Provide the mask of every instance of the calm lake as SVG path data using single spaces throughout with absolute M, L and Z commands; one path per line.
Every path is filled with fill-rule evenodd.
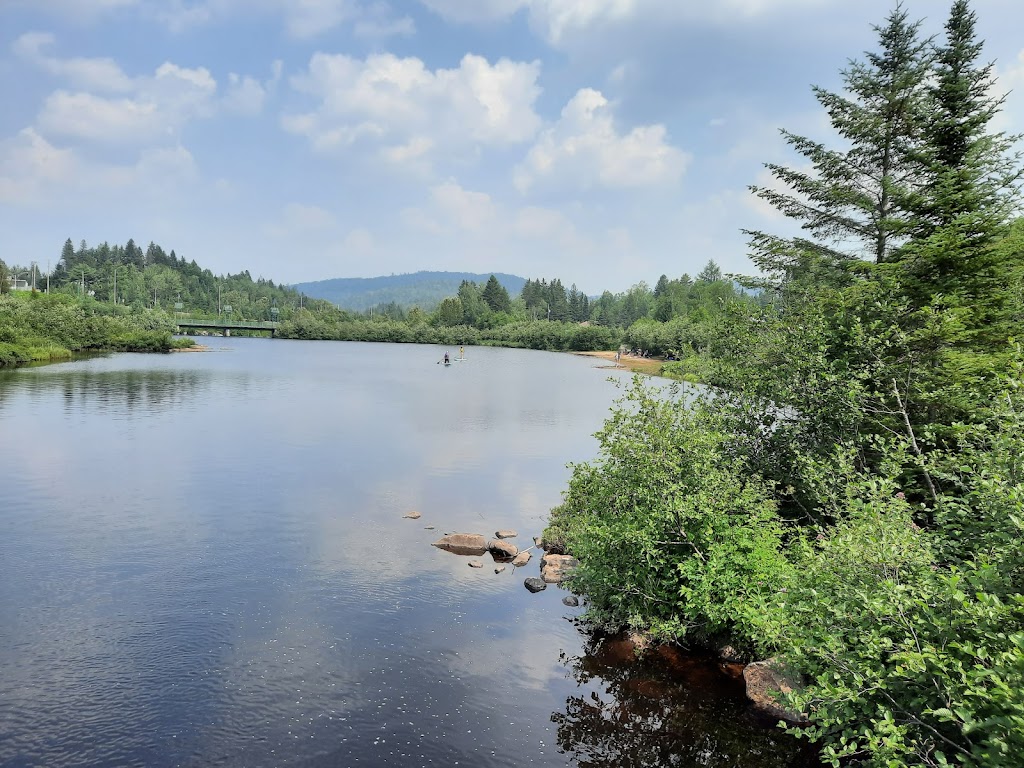
M 672 655 L 637 664 L 615 643 L 590 648 L 557 586 L 532 595 L 523 588 L 524 577 L 538 575 L 538 561 L 496 575 L 489 555 L 482 570 L 429 544 L 444 533 L 517 529 L 523 549 L 537 536 L 570 477 L 565 463 L 594 457 L 597 431 L 618 391 L 595 360 L 563 354 L 470 347 L 466 362 L 443 367 L 440 347 L 215 338 L 208 353 L 120 355 L 0 373 L 0 766 L 571 766 L 803 766 L 807 753 L 749 709 L 740 684 L 713 661 Z

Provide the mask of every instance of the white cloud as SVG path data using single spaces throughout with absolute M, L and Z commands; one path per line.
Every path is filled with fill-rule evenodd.
M 21 35 L 13 44 L 13 49 L 19 57 L 80 90 L 59 89 L 47 97 L 37 120 L 38 129 L 47 134 L 72 137 L 96 142 L 144 144 L 167 137 L 174 137 L 182 126 L 194 118 L 209 117 L 221 110 L 252 116 L 261 113 L 269 92 L 279 81 L 282 69 L 281 61 L 273 61 L 271 77 L 265 83 L 249 76 L 229 73 L 225 94 L 218 100 L 218 83 L 205 67 L 188 68 L 166 61 L 149 76 L 129 77 L 114 60 L 106 58 L 63 58 L 47 55 L 46 50 L 55 44 L 54 35 L 32 32 Z
M 438 213 L 459 230 L 477 232 L 491 232 L 498 219 L 498 211 L 490 196 L 486 193 L 466 190 L 454 181 L 448 181 L 434 187 L 431 191 L 432 202 Z
M 659 124 L 635 127 L 627 134 L 618 133 L 614 123 L 611 105 L 599 91 L 585 88 L 577 92 L 562 111 L 558 123 L 544 131 L 513 176 L 517 188 L 525 192 L 540 179 L 567 179 L 578 186 L 636 187 L 677 182 L 691 160 L 688 154 L 669 144 L 665 127 Z
M 682 0 L 419 0 L 427 7 L 447 20 L 466 23 L 492 22 L 505 19 L 521 11 L 527 12 L 533 26 L 550 42 L 556 44 L 568 36 L 595 26 L 632 20 L 645 20 L 655 23 L 709 22 L 717 24 L 735 23 L 738 18 L 751 18 L 802 7 L 835 4 L 837 0 L 718 0 L 712 3 L 686 2 Z
M 88 161 L 71 149 L 55 146 L 32 128 L 26 128 L 10 139 L 0 142 L 0 202 L 22 205 L 52 204 L 61 198 L 80 202 L 82 190 L 87 189 L 91 197 L 110 190 L 129 189 L 134 194 L 162 194 L 172 188 L 195 180 L 197 176 L 194 158 L 185 148 L 177 145 L 142 150 L 135 161 L 128 163 L 97 163 Z
M 319 36 L 345 24 L 352 24 L 356 35 L 372 38 L 412 34 L 415 26 L 409 17 L 395 17 L 388 4 L 380 2 L 367 3 L 360 0 L 201 0 L 194 2 L 171 0 L 160 5 L 156 16 L 174 32 L 179 33 L 193 27 L 223 22 L 242 16 L 265 15 L 281 17 L 288 35 L 296 39 L 308 39 Z
M 44 49 L 53 45 L 55 41 L 54 35 L 47 33 L 32 32 L 21 35 L 12 46 L 17 55 L 53 75 L 67 80 L 76 87 L 111 92 L 127 92 L 133 88 L 133 82 L 112 58 L 87 58 L 79 57 L 63 59 L 45 55 Z
M 79 164 L 71 150 L 58 148 L 48 142 L 32 128 L 26 128 L 13 138 L 0 142 L 0 202 L 14 204 L 34 204 L 44 198 L 46 189 L 52 185 L 66 184 L 75 174 Z
M 105 97 L 86 92 L 56 91 L 47 98 L 37 121 L 41 130 L 50 135 L 60 135 L 104 143 L 119 144 L 126 143 L 145 144 L 166 136 L 173 136 L 180 127 L 192 118 L 211 115 L 218 86 L 206 68 L 191 69 L 164 62 L 156 71 L 153 77 L 137 79 L 133 84 L 134 94 L 129 97 Z
M 373 55 L 362 61 L 345 55 L 314 54 L 307 72 L 292 79 L 293 88 L 319 101 L 312 112 L 284 116 L 282 123 L 286 130 L 306 137 L 317 151 L 345 147 L 364 139 L 382 142 L 384 155 L 395 162 L 407 157 L 421 158 L 430 148 L 442 147 L 457 152 L 481 145 L 507 145 L 525 142 L 534 136 L 541 122 L 533 107 L 540 90 L 537 84 L 539 64 L 500 60 L 493 65 L 478 55 L 464 55 L 458 68 L 430 71 L 419 58 L 399 58 L 391 54 Z

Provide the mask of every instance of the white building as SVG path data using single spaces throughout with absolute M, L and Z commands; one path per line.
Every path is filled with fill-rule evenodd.
M 10 276 L 8 279 L 11 290 L 24 290 L 26 291 L 31 289 L 30 283 L 26 280 Z

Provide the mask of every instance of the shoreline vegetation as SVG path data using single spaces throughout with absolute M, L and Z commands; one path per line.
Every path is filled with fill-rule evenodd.
M 189 338 L 172 338 L 174 323 L 166 314 L 152 310 L 124 308 L 58 294 L 49 295 L 36 292 L 19 292 L 0 295 L 0 368 L 39 362 L 71 360 L 76 353 L 97 352 L 167 352 L 191 347 L 195 342 Z
M 781 134 L 799 158 L 792 167 L 767 164 L 773 182 L 752 192 L 792 221 L 797 237 L 747 231 L 763 302 L 726 304 L 717 321 L 720 332 L 696 362 L 713 392 L 664 393 L 637 375 L 598 434 L 598 458 L 574 465 L 562 503 L 552 510 L 543 539 L 579 560 L 568 589 L 587 600 L 586 620 L 595 631 L 632 631 L 651 641 L 731 651 L 776 687 L 772 696 L 790 732 L 813 743 L 827 766 L 1019 768 L 1024 749 L 1024 351 L 1019 343 L 1024 314 L 1024 232 L 1020 188 L 1024 173 L 1014 138 L 992 128 L 1002 102 L 968 0 L 954 0 L 942 34 L 929 39 L 899 4 L 876 29 L 878 47 L 844 69 L 842 93 L 813 89 L 834 130 L 831 142 Z

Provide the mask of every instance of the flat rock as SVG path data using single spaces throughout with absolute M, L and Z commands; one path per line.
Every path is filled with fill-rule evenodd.
M 474 560 L 468 562 L 468 566 L 472 568 L 481 568 L 483 567 L 483 563 L 479 561 Z
M 403 514 L 403 519 L 414 519 L 412 520 L 418 519 L 422 516 L 420 512 L 416 511 L 411 511 L 404 515 Z
M 447 534 L 437 541 L 433 542 L 432 546 L 460 555 L 483 555 L 487 550 L 487 541 L 484 536 L 480 534 L 454 533 Z
M 579 607 L 579 599 L 575 596 L 571 595 L 563 598 L 563 604 L 570 607 Z
M 512 559 L 512 565 L 516 567 L 521 567 L 526 565 L 530 560 L 532 556 L 532 553 L 528 551 L 521 551 Z
M 784 707 L 778 698 L 782 695 L 791 693 L 799 688 L 800 684 L 790 672 L 779 662 L 773 658 L 766 661 L 754 662 L 746 666 L 743 671 L 747 697 L 753 702 L 756 707 L 767 714 L 794 724 L 806 724 L 808 719 L 806 714 L 792 711 Z
M 572 556 L 566 555 L 547 553 L 541 558 L 541 578 L 548 583 L 560 583 L 571 576 L 572 573 L 579 564 L 578 560 Z
M 547 585 L 542 579 L 531 577 L 524 580 L 524 587 L 531 592 L 535 593 L 546 589 Z
M 504 565 L 500 565 L 496 567 L 495 566 L 494 572 L 495 574 L 499 574 L 506 570 L 506 566 Z
M 495 537 L 499 539 L 514 538 L 518 536 L 517 532 L 515 530 L 507 529 L 503 529 L 495 532 Z
M 487 548 L 495 559 L 508 559 L 513 558 L 520 553 L 517 546 L 511 543 L 498 539 L 488 541 Z

